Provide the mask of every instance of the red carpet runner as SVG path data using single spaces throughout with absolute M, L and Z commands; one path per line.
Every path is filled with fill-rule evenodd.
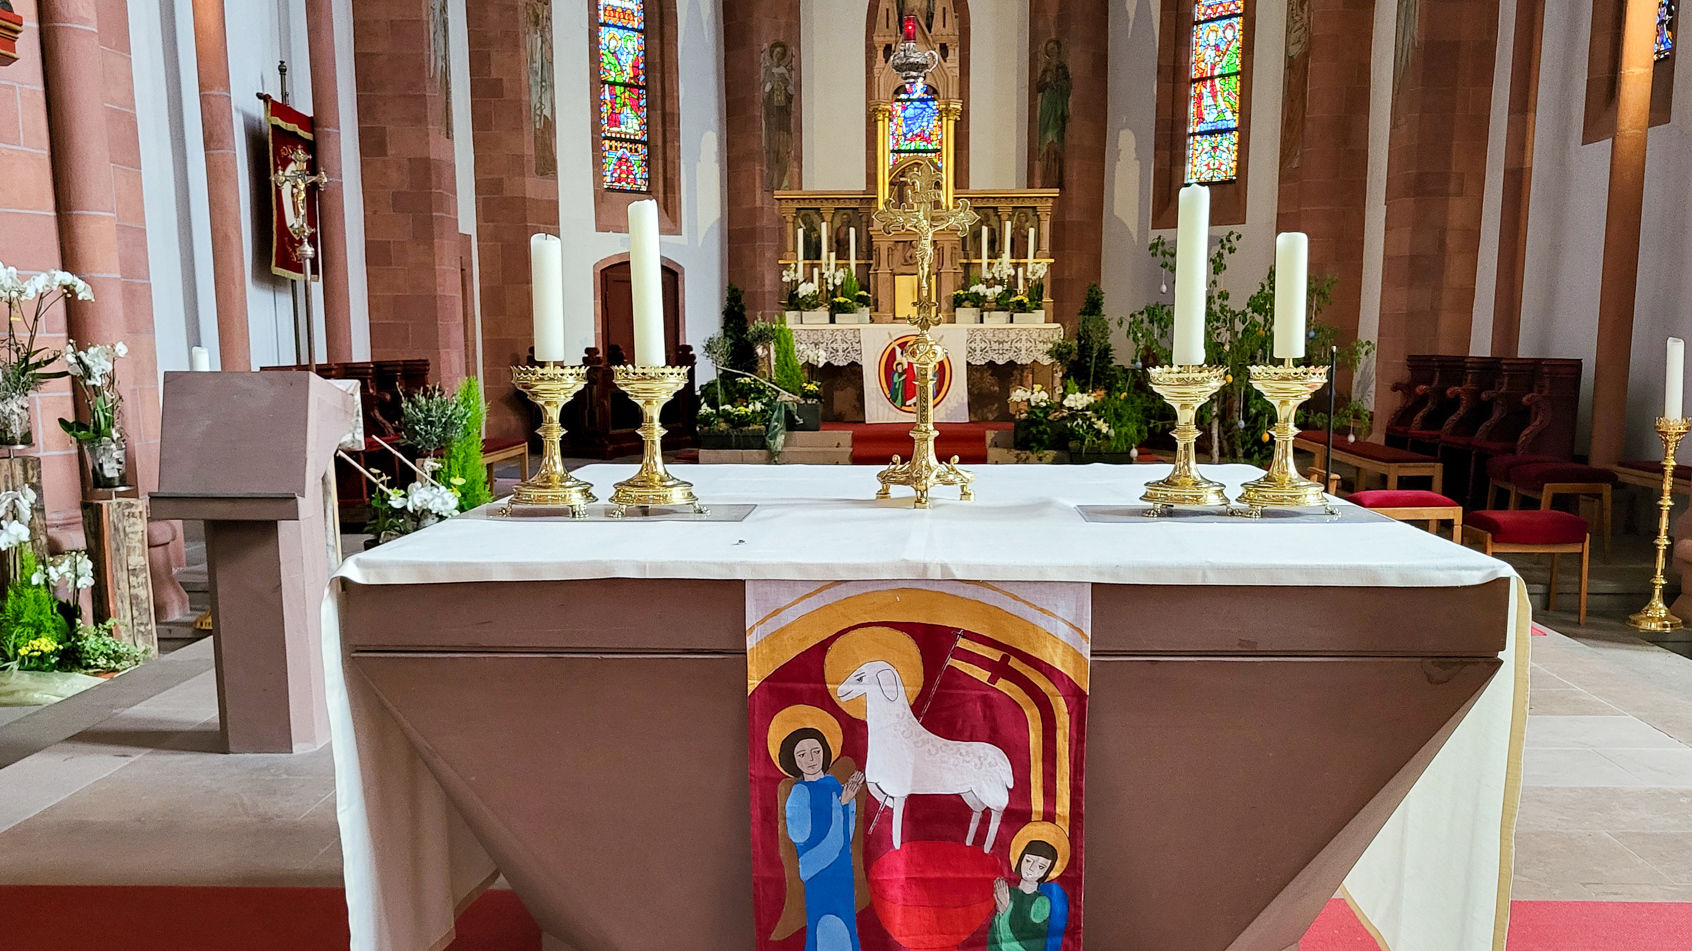
M 908 460 L 912 452 L 911 424 L 824 423 L 822 429 L 830 431 L 848 431 L 853 434 L 852 462 L 861 465 L 886 465 L 895 453 Z M 991 423 L 972 422 L 940 424 L 935 453 L 943 460 L 957 454 L 960 464 L 980 464 L 986 461 L 986 434 L 990 431 L 1013 429 L 1013 424 L 1007 422 Z
M 0 947 L 10 951 L 111 951 L 344 951 L 348 945 L 345 905 L 340 889 L 107 886 L 0 886 Z M 1692 951 L 1692 903 L 1568 902 L 1513 902 L 1508 951 Z M 458 937 L 445 951 L 539 951 L 540 930 L 512 892 L 495 889 L 482 895 L 458 920 Z M 1331 901 L 1300 944 L 1300 951 L 1379 951 L 1378 945 L 1342 900 Z

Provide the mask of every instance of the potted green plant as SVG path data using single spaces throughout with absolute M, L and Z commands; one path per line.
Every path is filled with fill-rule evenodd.
M 1049 463 L 1061 461 L 1067 446 L 1067 411 L 1042 384 L 1035 383 L 1030 387 L 1017 386 L 1010 391 L 1008 399 L 1014 420 L 1012 435 L 1013 454 L 1005 461 L 1024 463 Z
M 91 287 L 77 276 L 61 270 L 50 270 L 24 281 L 20 279 L 15 268 L 0 265 L 0 301 L 5 304 L 6 336 L 0 351 L 0 447 L 22 448 L 34 443 L 29 399 L 46 381 L 66 376 L 66 371 L 46 371 L 59 355 L 55 350 L 37 347 L 36 340 L 53 305 L 72 298 L 84 301 L 93 300 Z M 34 306 L 26 308 L 24 303 L 32 301 Z
M 1032 305 L 1031 313 L 1036 316 L 1029 323 L 1043 324 L 1048 322 L 1044 306 L 1045 296 L 1045 279 L 1049 271 L 1049 263 L 1042 261 L 1033 261 L 1028 266 L 1027 272 L 1028 290 L 1027 295 Z
M 470 418 L 470 408 L 455 396 L 449 395 L 439 386 L 429 386 L 402 397 L 401 423 L 406 441 L 418 452 L 420 469 L 431 476 L 442 466 L 439 455 L 464 434 Z
M 783 268 L 781 276 L 785 292 L 783 317 L 786 324 L 795 325 L 800 322 L 800 286 L 805 282 L 801 266 L 796 263 Z
M 797 307 L 799 311 L 799 323 L 804 324 L 827 324 L 830 320 L 830 313 L 818 283 L 806 281 L 798 285 Z
M 115 380 L 115 360 L 127 355 L 127 345 L 121 341 L 114 344 L 95 344 L 78 351 L 75 340 L 67 340 L 64 356 L 68 374 L 76 381 L 73 388 L 86 417 L 86 422 L 61 418 L 58 422 L 64 431 L 78 442 L 86 461 L 91 487 L 98 490 L 113 490 L 127 487 L 126 441 L 121 426 L 121 394 Z

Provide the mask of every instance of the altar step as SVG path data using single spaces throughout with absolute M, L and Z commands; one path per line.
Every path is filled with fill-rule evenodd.
M 850 431 L 826 430 L 813 432 L 789 431 L 779 460 L 779 464 L 849 465 L 853 463 L 853 435 Z M 767 450 L 761 447 L 750 449 L 698 449 L 698 461 L 702 464 L 768 464 L 770 460 Z

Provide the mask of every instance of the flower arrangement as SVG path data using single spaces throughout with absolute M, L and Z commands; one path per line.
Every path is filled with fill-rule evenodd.
M 1014 294 L 1008 300 L 1006 309 L 1015 313 L 1031 313 L 1034 308 L 1028 296 L 1021 294 Z
M 795 292 L 792 298 L 792 308 L 803 311 L 822 309 L 822 298 L 817 284 L 810 281 L 802 281 L 796 285 Z
M 402 490 L 389 485 L 386 475 L 372 469 L 367 471 L 377 487 L 371 502 L 372 515 L 365 530 L 379 543 L 412 533 L 458 514 L 461 506 L 458 488 L 449 483 L 443 485 L 424 475 Z
M 114 344 L 93 344 L 79 350 L 74 340 L 69 340 L 63 353 L 67 372 L 75 382 L 74 386 L 87 422 L 59 418 L 60 427 L 81 445 L 88 459 L 90 477 L 95 488 L 109 489 L 123 486 L 126 472 L 126 444 L 120 421 L 122 400 L 115 376 L 115 362 L 128 354 L 127 345 L 121 341 Z
M 1029 263 L 1026 270 L 1027 288 L 1027 297 L 1036 304 L 1042 304 L 1045 299 L 1045 279 L 1049 272 L 1049 263 L 1044 261 L 1034 261 Z
M 832 314 L 847 314 L 856 312 L 858 305 L 855 298 L 838 295 L 829 300 L 829 309 Z
M 985 294 L 985 287 L 977 282 L 976 284 L 954 291 L 952 297 L 953 308 L 979 308 L 983 305 Z
M 1009 399 L 1017 424 L 1015 445 L 1018 450 L 1041 452 L 1056 449 L 1068 449 L 1084 452 L 1132 452 L 1146 434 L 1143 414 L 1131 392 L 1114 393 L 1104 390 L 1081 390 L 1071 380 L 1060 398 L 1036 384 L 1031 388 L 1017 387 L 1010 392 Z
M 142 650 L 118 638 L 115 619 L 92 625 L 81 618 L 79 593 L 93 586 L 93 564 L 84 550 L 68 551 L 39 566 L 27 548 L 21 560 L 27 575 L 15 576 L 0 612 L 0 666 L 12 669 L 47 671 L 118 672 L 137 665 L 145 658 Z
M 64 377 L 65 371 L 47 371 L 59 356 L 56 351 L 37 347 L 36 340 L 52 307 L 69 299 L 93 300 L 92 288 L 72 273 L 54 269 L 22 281 L 15 268 L 0 265 L 0 299 L 6 307 L 6 338 L 0 349 L 0 445 L 24 446 L 33 441 L 29 416 L 28 398 L 48 380 Z

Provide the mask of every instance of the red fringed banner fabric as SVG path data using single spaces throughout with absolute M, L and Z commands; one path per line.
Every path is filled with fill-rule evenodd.
M 306 185 L 292 182 L 278 183 L 276 175 L 286 173 L 316 174 L 316 167 L 312 117 L 276 100 L 264 97 L 270 176 L 269 185 L 273 238 L 270 270 L 277 275 L 296 280 L 305 279 L 305 266 L 299 250 L 304 241 L 317 233 L 317 209 Z M 323 259 L 319 253 L 312 266 L 312 279 L 319 279 Z M 300 236 L 294 232 L 302 219 L 307 227 Z
M 748 591 L 748 685 L 755 926 L 759 951 L 902 951 L 907 948 L 1006 951 L 1080 951 L 1083 910 L 1082 799 L 1090 633 L 1090 586 L 1064 583 L 868 582 L 830 583 L 752 581 Z

